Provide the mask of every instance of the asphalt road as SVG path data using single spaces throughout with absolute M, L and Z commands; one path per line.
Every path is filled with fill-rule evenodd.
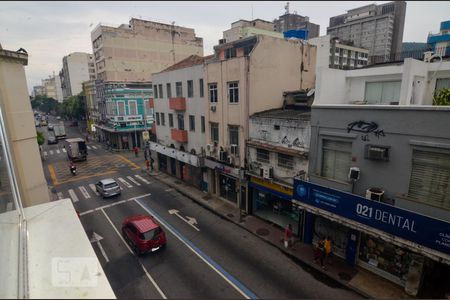
M 75 208 L 81 215 L 80 219 L 89 238 L 99 235 L 101 240 L 92 244 L 113 289 L 118 298 L 335 298 L 362 298 L 353 292 L 317 279 L 277 249 L 236 225 L 212 213 L 160 182 L 143 173 L 133 162 L 123 159 L 121 155 L 108 152 L 98 143 L 88 142 L 88 162 L 78 164 L 79 175 L 74 176 L 70 175 L 67 155 L 62 150 L 62 143 L 55 145 L 45 145 L 44 150 L 48 155 L 43 164 L 48 183 L 53 189 L 55 198 L 71 198 Z M 159 221 L 166 233 L 168 243 L 166 248 L 139 257 L 135 256 L 121 237 L 121 224 L 126 217 L 138 214 L 152 214 Z M 121 196 L 103 200 L 91 188 L 98 180 L 110 177 L 116 179 L 122 188 Z M 67 137 L 81 136 L 76 128 L 66 127 Z M 46 133 L 46 127 L 38 129 Z

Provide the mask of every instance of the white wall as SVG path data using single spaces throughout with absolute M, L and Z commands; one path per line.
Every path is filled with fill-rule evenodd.
M 93 63 L 93 59 L 89 59 L 94 55 L 86 53 L 76 52 L 71 54 L 67 56 L 67 61 L 69 72 L 69 76 L 72 94 L 72 96 L 79 94 L 82 90 L 82 82 L 90 80 L 89 71 L 89 63 Z

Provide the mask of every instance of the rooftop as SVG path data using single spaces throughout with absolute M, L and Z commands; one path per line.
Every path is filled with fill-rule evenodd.
M 290 119 L 310 120 L 311 116 L 311 112 L 308 110 L 304 110 L 284 109 L 272 109 L 253 114 L 251 117 L 268 118 Z
M 155 73 L 156 74 L 162 73 L 165 72 L 172 71 L 189 67 L 197 65 L 203 64 L 205 60 L 213 57 L 213 55 L 206 56 L 202 57 L 197 55 L 191 55 L 183 60 L 159 72 Z

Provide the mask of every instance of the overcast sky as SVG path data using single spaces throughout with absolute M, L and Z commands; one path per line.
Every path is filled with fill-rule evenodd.
M 0 43 L 4 49 L 13 50 L 24 48 L 29 53 L 29 63 L 26 69 L 28 87 L 31 93 L 33 85 L 41 85 L 41 80 L 54 73 L 58 74 L 62 66 L 62 57 L 72 52 L 92 52 L 90 33 L 99 22 L 111 25 L 127 24 L 132 17 L 167 23 L 174 21 L 176 25 L 194 28 L 197 36 L 204 38 L 204 55 L 212 54 L 213 47 L 222 36 L 222 32 L 230 27 L 231 22 L 241 19 L 259 18 L 271 21 L 284 13 L 286 1 L 210 2 L 169 2 L 155 1 L 137 2 L 133 1 L 125 2 L 19 2 L 0 2 Z M 450 20 L 450 2 L 428 1 L 407 1 L 405 26 L 403 42 L 425 42 L 429 32 L 438 33 L 440 21 Z M 330 17 L 344 13 L 350 9 L 373 3 L 373 1 L 290 1 L 290 11 L 309 17 L 311 22 L 319 24 L 321 36 L 325 34 Z M 389 1 L 378 1 L 378 5 Z

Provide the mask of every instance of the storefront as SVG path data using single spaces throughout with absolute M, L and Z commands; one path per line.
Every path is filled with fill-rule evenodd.
M 168 167 L 167 156 L 160 153 L 157 153 L 158 162 L 159 170 L 164 172 L 168 172 L 167 165 Z
M 292 225 L 294 234 L 297 236 L 302 232 L 301 223 L 300 222 L 302 211 L 298 205 L 296 205 L 291 201 L 293 192 L 292 188 L 278 184 L 256 177 L 252 176 L 248 184 L 249 195 L 252 209 L 251 213 L 263 219 L 271 222 L 285 228 L 288 224 Z
M 327 219 L 320 216 L 314 216 L 313 237 L 312 243 L 318 246 L 318 242 L 328 236 L 331 240 L 333 244 L 333 254 L 340 257 L 345 259 L 348 241 L 349 232 L 349 228 L 340 224 Z
M 234 177 L 219 171 L 219 195 L 224 198 L 236 204 L 237 204 L 237 178 Z

